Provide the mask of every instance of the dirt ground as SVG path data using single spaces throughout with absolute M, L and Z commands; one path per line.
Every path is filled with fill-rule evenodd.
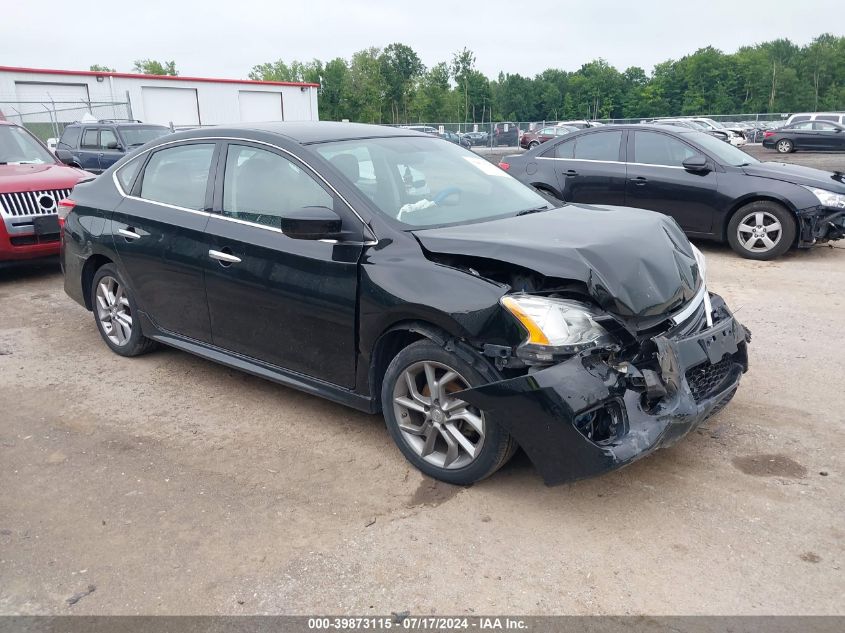
M 548 489 L 522 454 L 491 479 L 465 489 L 434 483 L 410 468 L 390 440 L 380 417 L 365 415 L 167 348 L 134 360 L 113 355 L 100 340 L 91 315 L 65 296 L 56 266 L 0 270 L 0 614 L 161 614 L 328 613 L 381 614 L 408 610 L 415 614 L 842 614 L 845 591 L 845 439 L 845 358 L 840 349 L 845 321 L 845 246 L 793 253 L 771 264 L 742 260 L 723 246 L 699 243 L 709 259 L 709 287 L 722 294 L 752 332 L 751 368 L 731 406 L 683 441 L 625 469 L 597 479 Z

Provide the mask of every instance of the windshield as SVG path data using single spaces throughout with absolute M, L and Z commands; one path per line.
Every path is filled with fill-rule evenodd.
M 545 199 L 485 159 L 454 144 L 433 138 L 409 137 L 390 137 L 333 142 L 316 145 L 314 149 L 337 168 L 358 190 L 371 200 L 381 213 L 411 228 L 458 224 L 513 215 L 530 210 L 553 208 Z
M 723 141 L 709 134 L 703 133 L 696 132 L 688 134 L 688 138 L 696 143 L 713 156 L 723 165 L 741 166 L 760 162 L 755 158 L 730 144 Z
M 119 128 L 120 133 L 127 147 L 137 146 L 145 144 L 162 136 L 170 132 L 169 128 L 162 126 L 136 127 L 131 127 Z
M 0 164 L 53 164 L 57 161 L 52 154 L 39 143 L 35 139 L 31 134 L 22 128 L 14 125 L 0 125 Z

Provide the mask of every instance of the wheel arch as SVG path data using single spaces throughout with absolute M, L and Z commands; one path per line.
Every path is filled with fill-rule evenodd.
M 553 187 L 546 182 L 532 182 L 531 186 L 537 189 L 547 193 L 553 196 L 558 200 L 563 201 L 562 194 Z
M 93 310 L 91 299 L 91 286 L 97 271 L 104 265 L 114 263 L 114 261 L 108 257 L 98 253 L 96 253 L 87 258 L 82 269 L 80 283 L 83 297 L 85 302 L 85 306 L 89 311 Z
M 800 223 L 797 208 L 786 198 L 771 192 L 765 193 L 756 193 L 748 194 L 736 200 L 724 218 L 720 233 L 722 241 L 727 241 L 728 233 L 728 227 L 731 220 L 741 208 L 748 204 L 755 202 L 773 202 L 781 205 L 789 211 L 796 225 L 796 236 L 795 241 L 799 240 L 800 228 Z
M 368 381 L 369 389 L 374 401 L 378 403 L 378 410 L 381 410 L 381 400 L 380 396 L 384 377 L 388 366 L 400 351 L 415 342 L 426 339 L 432 341 L 444 347 L 451 336 L 446 330 L 429 322 L 418 320 L 404 320 L 392 325 L 382 332 L 376 340 L 371 351 L 368 372 Z

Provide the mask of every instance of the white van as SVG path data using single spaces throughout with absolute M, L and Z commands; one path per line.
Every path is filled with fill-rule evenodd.
M 819 112 L 815 113 L 800 113 L 792 114 L 787 120 L 786 125 L 803 121 L 816 120 L 833 122 L 845 125 L 845 112 Z

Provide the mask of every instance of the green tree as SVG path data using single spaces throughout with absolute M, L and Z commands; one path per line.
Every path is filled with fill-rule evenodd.
M 415 51 L 408 46 L 400 43 L 395 43 L 387 46 L 381 53 L 379 60 L 388 103 L 390 107 L 390 117 L 393 123 L 408 122 L 408 101 L 416 81 L 424 72 L 425 68 Z
M 425 122 L 434 123 L 442 121 L 448 121 L 457 119 L 459 115 L 455 110 L 449 83 L 450 77 L 450 71 L 448 65 L 444 62 L 440 62 L 423 74 L 417 81 L 412 105 L 414 118 L 419 122 Z
M 89 67 L 89 71 L 98 72 L 112 72 L 110 73 L 116 72 L 115 69 L 109 67 L 104 65 L 94 64 Z
M 382 105 L 386 90 L 386 84 L 381 73 L 380 52 L 378 48 L 372 47 L 354 53 L 349 66 L 348 81 L 346 85 L 346 98 L 349 109 L 350 118 L 358 121 L 370 123 L 382 123 Z
M 133 72 L 150 75 L 160 75 L 179 76 L 174 61 L 163 62 L 147 59 L 143 59 L 134 61 Z
M 459 87 L 461 87 L 464 94 L 464 121 L 468 121 L 469 105 L 469 83 L 471 74 L 473 71 L 476 58 L 473 52 L 464 47 L 461 51 L 454 53 L 451 65 L 451 69 L 452 75 Z
M 281 60 L 257 65 L 253 67 L 248 76 L 251 80 L 265 81 L 298 82 L 319 83 L 323 70 L 323 65 L 321 61 L 315 59 L 310 62 L 292 61 L 288 64 Z

